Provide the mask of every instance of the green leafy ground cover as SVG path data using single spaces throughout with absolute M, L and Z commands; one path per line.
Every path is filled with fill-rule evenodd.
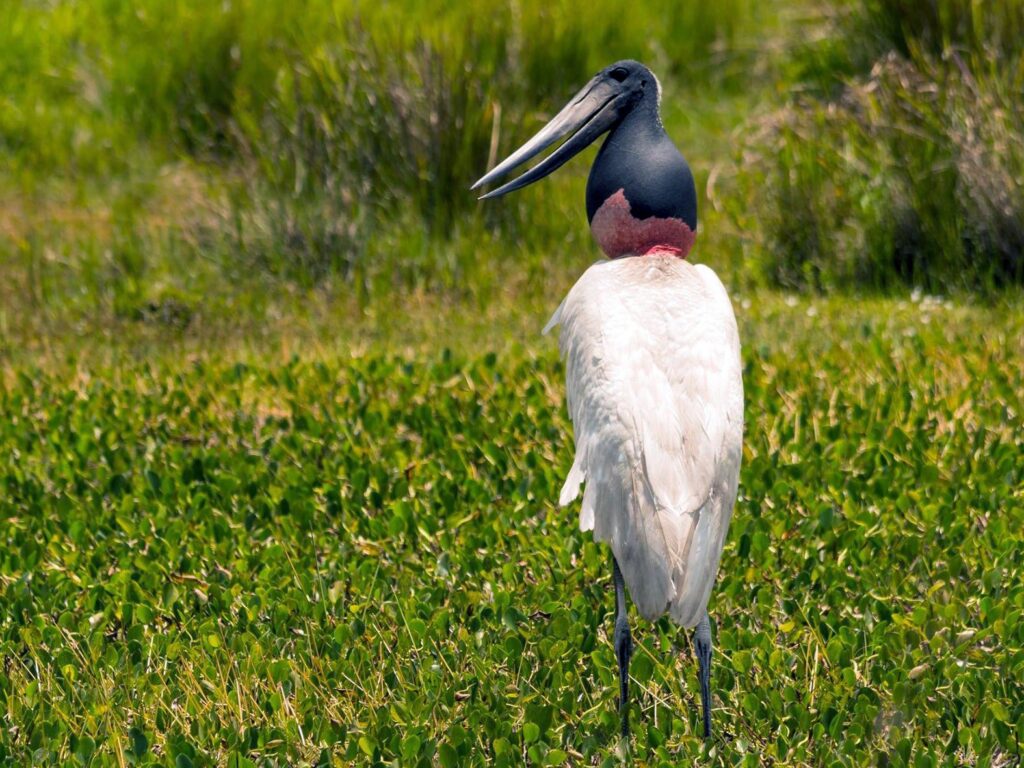
M 351 357 L 348 343 L 293 358 L 210 352 L 89 363 L 9 366 L 0 393 L 0 656 L 0 757 L 18 764 L 151 765 L 400 764 L 402 765 L 617 763 L 609 554 L 576 529 L 575 512 L 553 506 L 572 453 L 559 367 L 551 338 L 501 348 L 504 331 L 490 331 L 447 353 L 429 338 L 416 351 L 380 341 L 375 352 Z M 929 299 L 906 301 L 781 300 L 768 295 L 737 299 L 745 347 L 747 436 L 739 502 L 712 605 L 718 648 L 714 675 L 717 739 L 707 748 L 697 736 L 695 665 L 685 636 L 665 620 L 637 626 L 633 755 L 637 763 L 779 764 L 1010 765 L 1020 761 L 1018 733 L 1024 722 L 1024 545 L 1023 314 L 1018 306 L 959 307 Z M 441 316 L 438 327 L 458 339 L 457 319 Z

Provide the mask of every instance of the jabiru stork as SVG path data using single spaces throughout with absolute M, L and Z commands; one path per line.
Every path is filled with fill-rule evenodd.
M 568 135 L 567 139 L 540 163 L 482 198 L 496 198 L 544 178 L 607 131 L 585 188 L 587 214 L 594 239 L 609 258 L 588 268 L 552 316 L 545 330 L 561 324 L 559 344 L 566 364 L 567 400 L 575 434 L 576 455 L 558 501 L 562 507 L 572 502 L 585 482 L 579 526 L 610 546 L 617 607 L 613 639 L 619 669 L 621 730 L 628 737 L 628 668 L 633 649 L 625 588 L 643 618 L 653 622 L 666 612 L 678 625 L 694 629 L 693 642 L 698 664 L 704 738 L 711 735 L 710 669 L 713 641 L 707 608 L 737 493 L 742 448 L 743 395 L 740 347 L 735 317 L 726 290 L 711 268 L 688 261 L 697 231 L 697 197 L 692 171 L 665 131 L 660 115 L 661 87 L 651 70 L 637 61 L 620 61 L 598 72 L 544 128 L 473 185 L 473 189 L 491 183 Z

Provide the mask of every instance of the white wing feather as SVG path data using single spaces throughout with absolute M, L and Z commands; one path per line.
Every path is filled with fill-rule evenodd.
M 639 613 L 651 621 L 667 611 L 682 626 L 693 627 L 704 613 L 717 570 L 737 490 L 742 444 L 743 398 L 738 333 L 725 288 L 710 269 L 674 257 L 644 256 L 601 262 L 591 267 L 577 282 L 544 330 L 561 323 L 560 346 L 566 361 L 567 398 L 576 438 L 576 457 L 559 499 L 562 507 L 573 501 L 586 480 L 580 518 L 581 530 L 593 530 L 596 539 L 609 542 Z

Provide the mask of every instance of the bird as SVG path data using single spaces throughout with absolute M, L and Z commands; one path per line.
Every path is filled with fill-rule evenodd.
M 652 622 L 665 614 L 684 629 L 692 629 L 700 690 L 702 736 L 712 737 L 710 679 L 713 640 L 707 608 L 737 495 L 743 443 L 743 389 L 739 334 L 727 289 L 709 267 L 689 260 L 697 232 L 697 194 L 692 170 L 667 133 L 661 118 L 661 85 L 652 71 L 640 62 L 624 59 L 602 69 L 535 135 L 471 186 L 474 190 L 497 181 L 563 139 L 554 151 L 517 177 L 480 197 L 489 200 L 522 188 L 552 173 L 605 133 L 586 185 L 586 213 L 594 240 L 607 257 L 588 267 L 557 308 L 543 332 L 560 324 L 559 345 L 565 364 L 567 403 L 574 430 L 575 456 L 559 498 L 561 508 L 575 501 L 584 485 L 578 526 L 610 546 L 615 602 L 613 641 L 618 666 L 621 737 L 629 738 L 629 665 L 633 650 L 626 590 L 641 617 Z

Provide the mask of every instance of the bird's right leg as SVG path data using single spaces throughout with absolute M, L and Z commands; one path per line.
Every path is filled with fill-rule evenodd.
M 712 651 L 712 637 L 708 613 L 706 611 L 696 627 L 693 642 L 698 661 L 701 696 L 703 735 L 705 739 L 711 738 L 711 706 L 710 683 L 710 670 Z
M 620 686 L 619 708 L 621 719 L 621 733 L 624 738 L 629 736 L 628 702 L 628 668 L 633 650 L 632 640 L 628 620 L 628 609 L 626 598 L 624 581 L 617 560 L 613 557 L 613 575 L 616 597 L 616 618 L 614 632 L 614 646 L 618 662 Z

